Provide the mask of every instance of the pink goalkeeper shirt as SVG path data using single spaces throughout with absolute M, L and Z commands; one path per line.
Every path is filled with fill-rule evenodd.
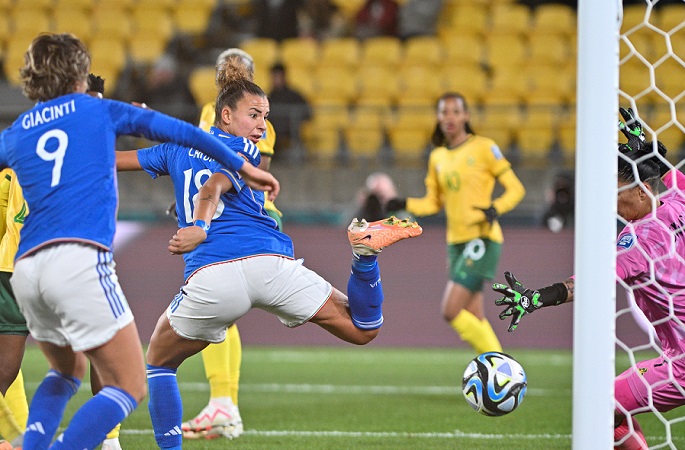
M 685 185 L 685 175 L 677 171 L 671 171 L 675 176 L 665 176 L 663 182 L 670 190 L 658 199 L 661 203 L 657 208 L 655 213 L 627 225 L 620 234 L 617 241 L 617 276 L 632 288 L 636 303 L 654 326 L 665 356 L 672 358 L 685 353 L 685 192 L 680 191 Z M 669 319 L 670 312 L 674 315 Z

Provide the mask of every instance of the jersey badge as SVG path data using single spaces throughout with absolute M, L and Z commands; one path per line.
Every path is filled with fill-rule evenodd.
M 494 143 L 491 147 L 491 150 L 495 158 L 498 159 L 498 160 L 503 158 L 503 155 L 499 147 L 495 144 Z
M 620 236 L 617 243 L 617 247 L 619 247 L 624 249 L 628 249 L 632 247 L 637 237 L 632 234 L 623 234 L 625 235 Z

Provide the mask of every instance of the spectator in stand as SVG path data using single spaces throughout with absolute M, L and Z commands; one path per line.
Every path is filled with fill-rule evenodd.
M 298 16 L 299 37 L 312 38 L 322 41 L 327 39 L 344 37 L 347 33 L 348 23 L 337 6 L 331 0 L 305 0 L 304 8 L 301 9 Z
M 288 85 L 286 69 L 282 63 L 276 63 L 270 68 L 272 89 L 268 96 L 270 102 L 271 110 L 269 118 L 278 137 L 275 148 L 279 155 L 299 144 L 300 138 L 300 125 L 311 118 L 311 109 L 306 99 L 296 90 Z
M 136 101 L 144 102 L 151 108 L 188 122 L 196 123 L 199 112 L 195 100 L 189 88 L 188 79 L 180 73 L 177 61 L 170 55 L 166 54 L 159 57 L 148 72 L 145 81 L 145 87 Z
M 400 38 L 404 40 L 416 36 L 434 36 L 436 32 L 436 26 L 438 17 L 442 8 L 443 0 L 407 0 L 400 6 L 399 10 L 398 33 Z
M 366 178 L 364 186 L 360 188 L 357 194 L 354 205 L 354 214 L 350 217 L 364 217 L 371 221 L 379 220 L 384 218 L 386 213 L 384 206 L 389 200 L 397 197 L 398 195 L 396 187 L 392 179 L 387 173 L 381 172 L 373 172 Z
M 378 36 L 397 36 L 398 17 L 399 7 L 397 3 L 393 0 L 368 0 L 357 13 L 354 19 L 354 35 L 359 39 L 365 39 Z
M 260 37 L 271 38 L 280 41 L 290 38 L 295 38 L 299 36 L 298 19 L 298 15 L 304 4 L 302 0 L 254 0 L 254 9 L 257 19 L 257 35 Z

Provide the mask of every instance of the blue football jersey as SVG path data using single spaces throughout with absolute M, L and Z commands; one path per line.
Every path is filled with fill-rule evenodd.
M 9 167 L 15 171 L 31 213 L 27 218 L 22 233 L 17 258 L 50 243 L 66 241 L 86 242 L 109 250 L 113 240 L 118 202 L 115 166 L 115 143 L 117 135 L 141 135 L 159 142 L 171 141 L 201 149 L 237 171 L 244 163 L 244 159 L 229 149 L 220 141 L 192 125 L 157 112 L 137 107 L 118 101 L 98 99 L 85 94 L 74 93 L 36 104 L 33 108 L 20 115 L 14 123 L 0 134 L 0 168 Z
M 172 144 L 163 144 L 137 151 L 140 165 L 154 178 L 164 175 L 170 176 L 174 187 L 179 228 L 192 226 L 195 200 L 201 187 L 214 172 L 220 172 L 229 178 L 234 188 L 221 197 L 206 240 L 194 250 L 184 255 L 186 279 L 196 270 L 206 265 L 255 255 L 272 254 L 294 257 L 292 240 L 285 234 L 279 231 L 276 221 L 268 215 L 264 209 L 264 193 L 248 187 L 236 171 L 226 169 L 215 160 L 194 149 Z M 235 142 L 230 147 L 242 154 L 254 165 L 258 165 L 259 153 L 245 153 L 240 147 L 239 143 Z M 217 129 L 210 130 L 221 139 L 228 141 L 237 138 Z

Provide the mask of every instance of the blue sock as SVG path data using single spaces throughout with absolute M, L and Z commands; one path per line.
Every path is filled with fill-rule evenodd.
M 182 433 L 181 429 L 182 417 L 182 403 L 176 377 L 176 370 L 147 364 L 147 373 L 149 396 L 149 401 L 148 405 L 156 441 L 160 449 L 167 449 L 180 450 L 182 443 Z
M 61 421 L 67 402 L 77 391 L 81 383 L 77 378 L 64 375 L 54 370 L 50 370 L 37 389 L 31 401 L 23 447 L 29 449 L 47 449 Z
M 353 254 L 353 258 L 352 267 L 347 290 L 350 312 L 354 324 L 357 328 L 364 329 L 377 329 L 383 324 L 382 305 L 384 298 L 379 268 L 376 255 L 359 255 Z
M 53 450 L 74 449 L 94 449 L 105 439 L 107 434 L 119 423 L 123 421 L 137 406 L 135 399 L 128 392 L 116 387 L 106 386 L 88 401 L 75 413 L 66 429 L 49 449 Z

